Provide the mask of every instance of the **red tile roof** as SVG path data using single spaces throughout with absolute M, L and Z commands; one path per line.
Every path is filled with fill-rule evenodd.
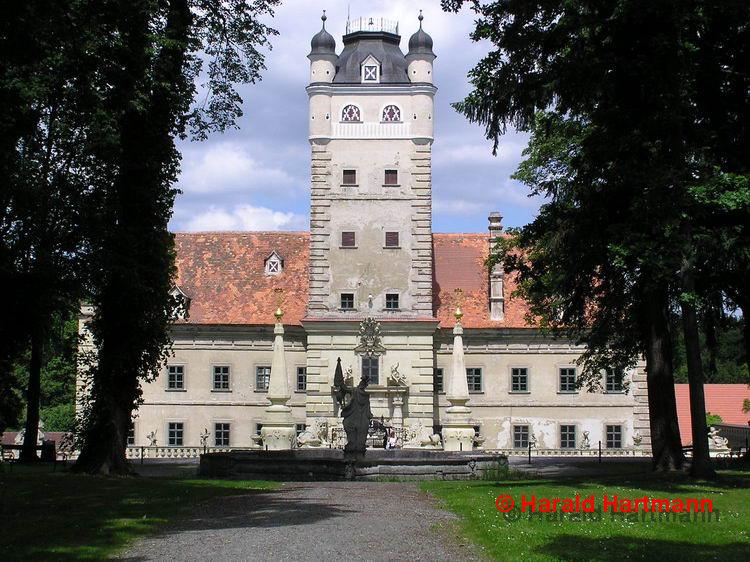
M 238 324 L 259 325 L 275 323 L 273 314 L 277 306 L 276 288 L 283 288 L 284 324 L 299 325 L 306 312 L 308 288 L 309 232 L 211 232 L 207 233 L 179 233 L 175 235 L 178 276 L 176 281 L 181 290 L 191 299 L 188 324 Z M 283 272 L 277 276 L 265 275 L 265 260 L 275 250 L 284 260 Z
M 723 423 L 730 424 L 737 424 L 746 426 L 750 420 L 750 413 L 742 413 L 742 407 L 744 399 L 750 399 L 750 388 L 745 384 L 704 384 L 706 411 L 721 416 Z M 693 440 L 691 432 L 692 426 L 690 412 L 689 384 L 675 384 L 675 390 L 679 428 L 683 445 L 691 444 Z
M 461 308 L 464 315 L 462 323 L 465 328 L 518 328 L 529 327 L 524 320 L 528 310 L 525 302 L 510 296 L 516 287 L 513 277 L 506 275 L 504 281 L 505 313 L 503 321 L 491 321 L 489 313 L 489 278 L 488 269 L 484 264 L 489 254 L 489 240 L 487 234 L 463 233 L 459 234 L 433 234 L 434 266 L 433 293 L 433 302 L 435 314 L 443 327 L 452 326 L 455 321 L 453 316 L 456 306 L 455 288 L 459 288 L 463 291 Z
M 191 299 L 189 324 L 260 325 L 272 324 L 276 301 L 275 288 L 284 288 L 284 324 L 299 325 L 305 314 L 308 298 L 309 232 L 208 232 L 204 233 L 179 233 L 175 234 L 178 274 L 176 284 Z M 522 301 L 509 297 L 515 286 L 510 276 L 505 278 L 505 320 L 500 322 L 489 320 L 488 273 L 484 265 L 489 249 L 488 234 L 433 234 L 434 276 L 433 285 L 434 313 L 444 327 L 453 326 L 455 305 L 454 290 L 461 287 L 463 294 L 463 325 L 467 328 L 488 328 L 527 327 L 524 318 L 527 309 Z M 283 272 L 277 276 L 265 276 L 264 261 L 274 250 L 284 258 Z

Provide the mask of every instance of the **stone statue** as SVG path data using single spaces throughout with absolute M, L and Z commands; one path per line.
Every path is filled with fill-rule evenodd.
M 635 447 L 639 446 L 642 442 L 643 438 L 640 433 L 640 432 L 636 430 L 633 435 L 633 440 Z
M 326 447 L 328 446 L 327 435 L 327 422 L 320 418 L 312 418 L 306 428 L 306 429 L 297 436 L 297 445 L 301 448 L 313 448 Z
M 405 432 L 403 447 L 407 449 L 414 448 L 427 448 L 436 449 L 441 447 L 442 443 L 440 435 L 432 432 L 418 420 L 413 420 L 406 429 Z
M 724 438 L 719 435 L 720 430 L 711 425 L 708 432 L 709 446 L 709 450 L 723 450 L 728 449 L 728 439 Z
M 157 445 L 157 437 L 156 439 L 157 430 L 154 430 L 148 434 L 146 436 L 149 441 L 149 446 L 154 447 L 158 446 Z
M 334 384 L 337 400 L 342 406 L 343 425 L 347 436 L 347 443 L 344 451 L 355 453 L 365 453 L 366 443 L 370 420 L 372 416 L 369 396 L 366 391 L 369 381 L 368 376 L 363 376 L 357 387 L 349 387 L 344 381 L 340 358 L 338 358 L 334 378 Z M 349 396 L 348 401 L 345 399 Z
M 582 441 L 580 447 L 582 449 L 589 449 L 590 447 L 589 431 L 583 431 L 583 436 Z
M 399 368 L 398 362 L 396 365 L 391 367 L 391 374 L 389 378 L 389 382 L 394 386 L 407 386 L 407 383 L 405 375 L 399 372 L 398 368 Z
M 200 434 L 200 438 L 201 446 L 206 447 L 207 445 L 210 434 L 207 428 L 204 428 L 204 432 Z

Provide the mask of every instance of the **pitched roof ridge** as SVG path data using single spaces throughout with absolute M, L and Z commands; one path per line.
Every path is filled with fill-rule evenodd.
M 251 235 L 255 235 L 259 234 L 266 235 L 302 235 L 309 236 L 310 232 L 308 231 L 292 231 L 270 230 L 250 230 L 244 231 L 238 230 L 218 231 L 212 231 L 175 231 L 171 233 L 175 235 L 186 236 L 209 235 L 238 235 L 242 234 Z

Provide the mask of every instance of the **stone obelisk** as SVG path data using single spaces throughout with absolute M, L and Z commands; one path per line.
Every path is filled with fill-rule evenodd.
M 450 404 L 446 411 L 447 417 L 443 425 L 442 434 L 444 450 L 449 451 L 472 451 L 474 440 L 474 430 L 470 420 L 471 409 L 468 407 L 469 395 L 464 356 L 463 343 L 462 339 L 463 331 L 461 324 L 462 312 L 458 306 L 455 313 L 456 323 L 453 330 L 454 340 L 452 355 L 452 367 L 447 384 L 446 397 Z
M 286 366 L 284 343 L 284 330 L 282 322 L 283 312 L 279 306 L 275 313 L 275 319 L 273 353 L 267 398 L 271 404 L 266 408 L 261 433 L 264 450 L 280 450 L 291 449 L 295 441 L 296 434 L 294 421 L 291 413 L 291 409 L 287 404 L 291 397 Z

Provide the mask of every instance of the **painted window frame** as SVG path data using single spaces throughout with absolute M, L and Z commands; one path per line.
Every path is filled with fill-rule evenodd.
M 211 368 L 212 380 L 211 392 L 232 392 L 232 365 L 224 363 L 218 364 L 212 364 Z M 217 374 L 222 376 L 226 375 L 226 388 L 223 387 L 223 382 L 217 387 Z M 226 373 L 217 373 L 217 369 L 224 369 L 224 368 L 228 369 Z
M 484 392 L 483 375 L 483 367 L 466 367 L 467 386 L 470 394 L 480 394 Z M 478 377 L 479 385 L 479 391 L 475 387 L 476 385 L 469 379 L 470 375 L 472 377 Z
M 255 375 L 254 382 L 254 392 L 267 392 L 270 385 L 271 366 L 267 364 L 259 364 L 255 366 L 254 371 Z M 265 381 L 265 387 L 259 383 L 262 376 Z
M 184 363 L 171 363 L 167 365 L 166 376 L 166 386 L 165 390 L 168 392 L 185 392 L 186 390 L 185 376 L 186 366 Z M 180 377 L 181 375 L 181 385 L 172 387 L 171 384 L 171 378 L 173 373 L 170 372 L 172 368 L 180 368 L 181 370 Z

